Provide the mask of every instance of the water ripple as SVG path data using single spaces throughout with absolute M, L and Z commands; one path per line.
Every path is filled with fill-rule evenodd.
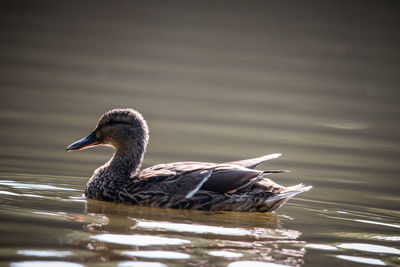
M 242 257 L 243 255 L 242 253 L 238 253 L 229 251 L 225 251 L 221 250 L 222 251 L 210 251 L 208 254 L 212 256 L 219 257 L 231 258 L 235 258 Z
M 228 267 L 246 267 L 250 266 L 255 267 L 288 267 L 288 265 L 285 265 L 273 263 L 268 262 L 254 261 L 237 261 L 229 264 Z
M 376 221 L 364 220 L 356 219 L 355 221 L 364 223 L 373 224 L 385 226 L 397 228 L 400 228 L 400 225 L 387 223 L 377 222 Z
M 20 194 L 12 192 L 1 190 L 0 189 L 0 194 L 6 195 L 17 196 L 22 196 Z
M 249 230 L 238 228 L 231 228 L 214 226 L 200 225 L 191 224 L 177 223 L 164 222 L 148 221 L 138 221 L 136 227 L 150 229 L 161 229 L 165 230 L 183 232 L 187 232 L 201 234 L 210 234 L 223 235 L 244 236 L 253 234 Z
M 306 245 L 305 246 L 305 247 L 314 249 L 325 250 L 339 250 L 334 246 L 322 244 L 308 244 Z
M 387 265 L 384 262 L 378 259 L 363 257 L 352 256 L 342 255 L 337 255 L 336 257 L 341 259 L 350 261 L 355 262 L 374 265 L 380 265 L 382 266 Z
M 368 244 L 362 243 L 343 243 L 338 245 L 338 247 L 346 249 L 356 250 L 368 252 L 379 253 L 384 253 L 391 254 L 400 255 L 400 250 L 395 248 L 379 245 Z
M 46 257 L 61 257 L 70 256 L 74 254 L 70 251 L 66 251 L 48 250 L 19 250 L 18 249 L 17 254 L 27 256 Z
M 136 261 L 124 261 L 126 262 L 122 262 L 118 263 L 117 267 L 166 267 L 167 265 L 158 262 L 154 262 Z
M 89 237 L 99 241 L 124 245 L 144 246 L 161 245 L 180 245 L 192 243 L 188 240 L 177 238 L 170 238 L 157 236 L 145 235 L 134 235 L 112 234 L 100 234 Z
M 253 229 L 235 228 L 224 227 L 195 224 L 175 223 L 167 222 L 150 221 L 136 220 L 137 224 L 133 228 L 152 229 L 166 231 L 183 232 L 201 234 L 211 234 L 218 235 L 235 236 L 239 237 L 244 236 L 249 236 L 253 237 L 257 239 L 285 239 L 290 240 L 297 239 L 301 233 L 295 230 L 277 229 L 255 228 Z
M 179 252 L 165 251 L 158 250 L 156 251 L 125 251 L 121 252 L 122 255 L 129 256 L 147 258 L 169 259 L 189 259 L 191 255 L 184 253 Z
M 9 180 L 0 180 L 0 185 L 10 186 L 11 187 L 17 189 L 27 189 L 46 190 L 53 190 L 72 191 L 76 191 L 78 190 L 74 189 L 62 187 L 55 186 L 42 184 L 37 184 L 21 183 Z
M 392 241 L 400 241 L 400 236 L 386 236 L 377 235 L 373 236 L 369 236 L 370 238 L 379 240 Z
M 61 267 L 83 267 L 83 265 L 75 263 L 68 262 L 62 261 L 25 261 L 21 262 L 15 262 L 11 263 L 10 267 L 54 267 L 54 266 Z

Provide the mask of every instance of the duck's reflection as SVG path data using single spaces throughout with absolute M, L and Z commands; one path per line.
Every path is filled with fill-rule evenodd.
M 185 260 L 185 264 L 215 264 L 229 260 L 253 260 L 273 262 L 293 266 L 302 265 L 305 250 L 298 239 L 301 233 L 295 230 L 286 229 L 282 227 L 276 214 L 271 213 L 210 212 L 153 208 L 104 202 L 90 199 L 86 203 L 86 215 L 93 218 L 85 227 L 85 231 L 91 232 L 88 248 L 96 250 L 100 248 L 106 255 L 110 255 L 110 249 L 116 257 L 144 260 L 142 259 L 151 256 L 155 260 L 163 261 L 166 259 L 158 258 L 157 253 L 147 252 L 164 250 L 189 254 L 190 258 Z M 143 251 L 146 253 L 132 253 L 128 251 Z M 183 242 L 176 243 L 178 239 Z
M 120 219 L 129 218 L 160 221 L 160 220 L 179 223 L 182 222 L 195 223 L 228 227 L 257 227 L 261 226 L 265 228 L 279 228 L 279 222 L 275 213 L 254 213 L 232 212 L 227 212 L 221 211 L 217 212 L 213 212 L 190 210 L 183 210 L 156 208 L 138 206 L 93 200 L 94 199 L 87 199 L 85 211 L 89 214 L 96 214 L 107 215 L 110 219 L 116 222 Z

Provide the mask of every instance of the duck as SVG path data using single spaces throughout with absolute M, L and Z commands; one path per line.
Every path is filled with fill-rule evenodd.
M 65 150 L 70 151 L 81 150 L 100 145 L 110 146 L 114 148 L 115 152 L 109 161 L 94 171 L 85 188 L 85 198 L 151 207 L 193 210 L 251 212 L 270 212 L 279 208 L 288 200 L 297 194 L 310 190 L 312 186 L 297 185 L 288 187 L 282 186 L 265 177 L 270 174 L 286 172 L 285 170 L 259 170 L 255 168 L 261 164 L 281 156 L 279 153 L 270 154 L 254 158 L 222 163 L 200 162 L 177 162 L 165 164 L 160 164 L 140 170 L 149 140 L 149 128 L 144 118 L 138 111 L 128 108 L 117 108 L 109 111 L 102 115 L 93 131 L 88 136 L 69 145 Z

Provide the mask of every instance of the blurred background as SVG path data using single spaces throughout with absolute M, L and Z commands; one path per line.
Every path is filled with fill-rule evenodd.
M 74 153 L 65 153 L 66 146 L 90 133 L 103 113 L 113 108 L 122 107 L 134 108 L 141 112 L 149 124 L 151 137 L 144 163 L 145 167 L 164 162 L 183 161 L 200 161 L 223 162 L 278 152 L 283 153 L 283 157 L 270 163 L 268 167 L 274 169 L 290 169 L 291 173 L 272 177 L 284 186 L 299 183 L 311 184 L 315 187 L 293 204 L 315 205 L 312 213 L 332 205 L 345 209 L 351 206 L 354 211 L 371 210 L 367 218 L 380 211 L 388 216 L 386 223 L 399 220 L 400 98 L 400 9 L 397 1 L 111 1 L 0 1 L 0 172 L 13 174 L 60 175 L 75 181 L 83 187 L 95 168 L 106 162 L 113 152 L 110 148 L 97 148 Z

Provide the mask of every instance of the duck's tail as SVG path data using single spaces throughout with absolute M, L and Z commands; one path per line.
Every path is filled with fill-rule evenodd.
M 305 192 L 311 189 L 313 187 L 311 186 L 306 186 L 303 184 L 298 184 L 298 185 L 287 187 L 277 194 L 271 197 L 267 198 L 264 202 L 267 206 L 271 206 L 271 208 L 267 211 L 272 211 L 277 209 L 283 205 L 284 204 L 291 198 L 300 193 Z
M 287 187 L 279 193 L 274 196 L 271 197 L 264 201 L 267 203 L 269 203 L 283 199 L 287 199 L 291 198 L 296 195 L 300 193 L 305 192 L 311 189 L 313 187 L 311 186 L 304 186 L 304 184 L 298 184 L 298 185 Z

